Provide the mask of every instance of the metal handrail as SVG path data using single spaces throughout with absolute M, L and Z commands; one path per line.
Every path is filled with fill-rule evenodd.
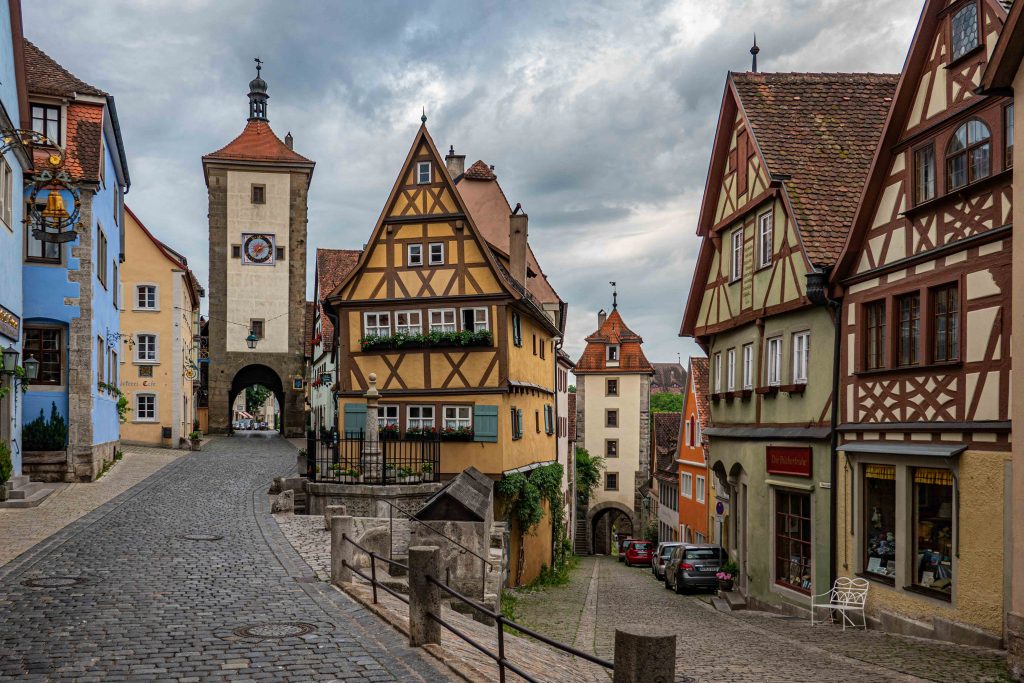
M 371 576 L 367 576 L 356 567 L 342 559 L 342 565 L 361 577 L 370 582 L 371 586 L 374 604 L 378 603 L 377 588 L 379 587 L 400 600 L 406 604 L 409 604 L 409 599 L 387 586 L 377 581 L 376 576 L 376 560 L 382 560 L 392 566 L 403 568 L 408 572 L 410 566 L 378 555 L 374 552 L 368 550 L 350 538 L 344 533 L 342 533 L 342 541 L 347 542 L 368 555 L 370 558 L 370 570 Z
M 498 651 L 497 655 L 491 653 L 443 620 L 440 616 L 428 612 L 428 616 L 460 637 L 497 662 L 499 669 L 500 682 L 505 682 L 505 667 L 529 681 L 537 683 L 537 679 L 530 676 L 505 659 L 504 654 L 504 625 L 508 626 L 548 645 L 573 656 L 581 658 L 608 669 L 614 669 L 614 663 L 561 643 L 506 618 L 499 612 L 494 611 L 462 594 L 428 575 L 426 580 L 460 601 L 485 615 L 496 620 L 498 632 Z
M 383 500 L 384 503 L 404 514 L 412 521 L 414 521 L 426 527 L 462 549 L 487 564 L 492 572 L 495 566 L 485 558 L 461 543 L 450 537 L 442 531 L 431 526 L 425 521 L 418 518 L 415 514 L 408 511 L 388 500 Z

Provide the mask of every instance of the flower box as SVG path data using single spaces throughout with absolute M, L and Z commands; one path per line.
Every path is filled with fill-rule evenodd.
M 443 428 L 440 432 L 440 436 L 441 440 L 450 441 L 472 441 L 474 437 L 474 431 L 469 428 Z
M 492 345 L 493 337 L 489 330 L 482 331 L 440 332 L 433 331 L 428 333 L 414 334 L 399 333 L 388 335 L 377 335 L 360 338 L 359 342 L 361 351 L 372 351 L 429 348 L 474 347 L 487 347 Z

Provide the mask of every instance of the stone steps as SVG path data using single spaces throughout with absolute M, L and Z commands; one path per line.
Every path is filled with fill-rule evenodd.
M 26 475 L 15 477 L 8 484 L 13 487 L 8 491 L 8 499 L 0 504 L 0 508 L 29 508 L 37 506 L 47 497 L 56 490 L 63 487 L 63 484 L 49 484 L 30 481 Z
M 585 512 L 577 516 L 576 527 L 576 531 L 574 543 L 574 553 L 577 555 L 586 555 L 590 554 L 587 531 L 588 531 Z

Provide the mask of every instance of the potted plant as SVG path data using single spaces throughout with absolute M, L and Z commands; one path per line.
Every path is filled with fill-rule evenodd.
M 433 463 L 426 461 L 421 464 L 420 472 L 423 476 L 424 479 L 428 479 L 432 478 L 433 470 Z
M 738 572 L 738 567 L 734 562 L 730 561 L 721 567 L 719 572 L 716 575 L 719 591 L 732 591 L 734 587 L 734 579 Z
M 399 426 L 396 424 L 383 424 L 379 426 L 379 435 L 381 440 L 395 440 L 399 438 Z
M 397 469 L 397 473 L 398 481 L 401 483 L 412 483 L 419 481 L 419 477 L 414 475 L 412 468 L 404 466 Z
M 13 469 L 13 465 L 10 454 L 10 450 L 6 443 L 0 441 L 0 501 L 6 501 L 8 497 L 8 485 Z
M 467 427 L 462 427 L 456 428 L 450 427 L 446 427 L 441 430 L 440 434 L 441 440 L 456 441 L 470 441 L 474 438 L 474 433 L 472 429 Z
M 201 451 L 201 443 L 202 435 L 200 431 L 194 431 L 189 434 L 189 438 L 190 448 L 193 451 Z

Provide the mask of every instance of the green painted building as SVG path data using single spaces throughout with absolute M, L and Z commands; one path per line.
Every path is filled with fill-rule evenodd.
M 702 242 L 680 335 L 694 337 L 708 355 L 711 426 L 705 431 L 717 486 L 730 495 L 724 538 L 731 558 L 740 566 L 736 586 L 751 606 L 788 611 L 809 607 L 811 594 L 827 591 L 835 571 L 832 562 L 832 417 L 836 310 L 820 297 L 808 298 L 808 275 L 819 281 L 833 267 L 844 243 L 896 83 L 896 77 L 865 74 L 768 74 L 749 72 L 728 75 L 698 227 Z

